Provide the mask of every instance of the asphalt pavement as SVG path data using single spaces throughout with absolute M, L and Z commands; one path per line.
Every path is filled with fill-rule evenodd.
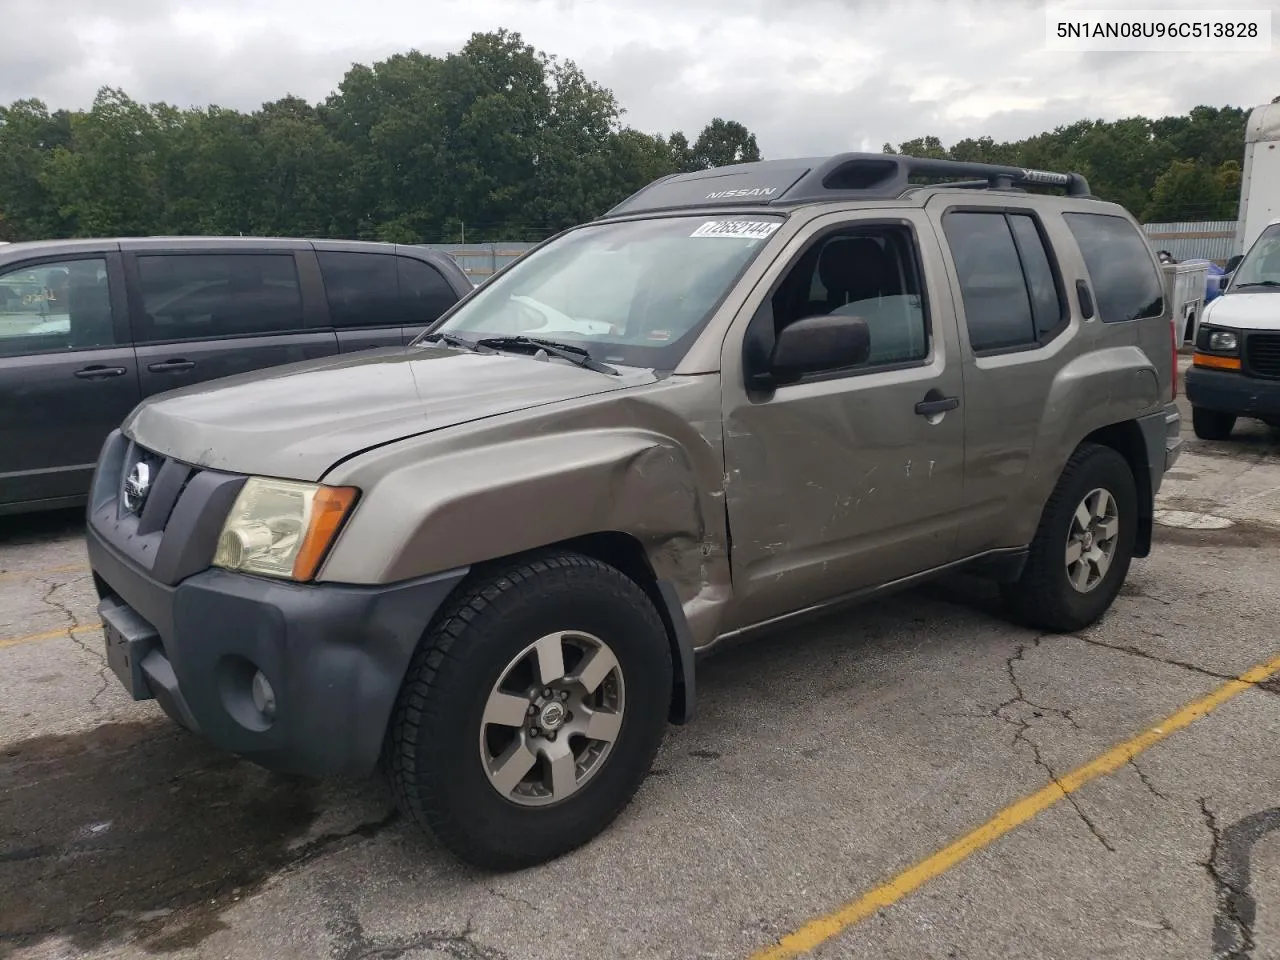
M 1203 443 L 1191 437 L 1162 494 L 1154 555 L 1135 562 L 1124 591 L 1102 623 L 1075 636 L 1043 636 L 1008 624 L 989 585 L 961 577 L 725 651 L 701 664 L 696 722 L 671 731 L 647 781 L 627 811 L 594 843 L 553 863 L 509 875 L 465 869 L 397 816 L 378 782 L 315 783 L 276 776 L 215 750 L 172 725 L 154 703 L 131 703 L 104 665 L 77 514 L 0 519 L 0 957 L 27 960 L 187 958 L 242 960 L 685 958 L 1165 958 L 1257 960 L 1280 957 L 1280 592 L 1280 434 L 1243 421 L 1230 443 Z

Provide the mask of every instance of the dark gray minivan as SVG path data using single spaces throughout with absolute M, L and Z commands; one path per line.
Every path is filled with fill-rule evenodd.
M 405 345 L 474 287 L 462 269 L 448 255 L 412 245 L 296 239 L 182 237 L 43 241 L 0 245 L 0 514 L 83 504 L 101 444 L 142 398 L 179 387 L 260 368 L 364 349 Z

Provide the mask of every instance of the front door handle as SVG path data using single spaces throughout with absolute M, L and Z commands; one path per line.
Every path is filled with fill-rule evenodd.
M 927 392 L 925 399 L 917 403 L 914 408 L 916 413 L 922 416 L 929 417 L 955 409 L 960 405 L 960 397 L 947 397 L 941 394 L 937 389 Z
M 195 362 L 183 359 L 170 359 L 170 360 L 159 362 L 149 364 L 147 369 L 152 372 L 160 373 L 184 371 L 193 369 L 196 365 Z
M 74 376 L 81 379 L 102 379 L 116 377 L 124 375 L 127 372 L 125 367 L 109 367 L 101 365 L 92 365 L 85 368 L 75 371 Z

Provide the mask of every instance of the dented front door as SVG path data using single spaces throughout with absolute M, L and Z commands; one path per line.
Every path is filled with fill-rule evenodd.
M 931 336 L 927 357 L 911 367 L 864 372 L 780 387 L 769 397 L 747 396 L 740 369 L 730 369 L 735 350 L 727 346 L 723 381 L 727 501 L 735 609 L 725 629 L 733 630 L 946 564 L 956 559 L 958 525 L 964 508 L 964 412 L 962 375 L 953 306 L 932 229 L 912 212 L 906 212 L 923 264 Z M 942 397 L 959 402 L 940 414 L 917 405 Z

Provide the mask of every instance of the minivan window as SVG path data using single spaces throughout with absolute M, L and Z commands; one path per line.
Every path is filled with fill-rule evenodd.
M 1233 292 L 1244 289 L 1250 292 L 1280 291 L 1280 224 L 1274 224 L 1263 230 L 1235 271 L 1229 290 Z
M 279 333 L 304 328 L 301 296 L 293 254 L 180 254 L 140 255 L 137 259 L 143 306 L 134 336 L 138 342 L 159 342 Z
M 502 274 L 488 280 L 440 326 L 426 332 L 414 344 L 439 331 L 470 339 L 519 335 L 545 338 L 583 348 L 597 361 L 671 370 L 684 355 L 718 304 L 782 223 L 780 216 L 753 214 L 749 216 L 678 216 L 588 225 L 570 231 L 523 256 Z
M 1122 322 L 1158 316 L 1163 312 L 1163 283 L 1152 257 L 1148 242 L 1138 229 L 1125 218 L 1116 215 L 1072 212 L 1062 214 L 1079 247 L 1091 282 L 1099 316 L 1103 322 Z
M 101 258 L 89 258 L 16 267 L 0 272 L 0 356 L 16 356 L 110 346 L 116 343 L 109 293 L 106 260 Z
M 378 326 L 398 326 L 404 322 L 399 302 L 396 257 L 387 254 L 348 252 L 319 252 L 318 258 L 327 296 L 332 324 L 339 328 Z
M 459 298 L 438 270 L 423 261 L 401 256 L 397 258 L 400 296 L 404 324 L 427 324 L 435 321 L 443 312 L 454 304 Z

